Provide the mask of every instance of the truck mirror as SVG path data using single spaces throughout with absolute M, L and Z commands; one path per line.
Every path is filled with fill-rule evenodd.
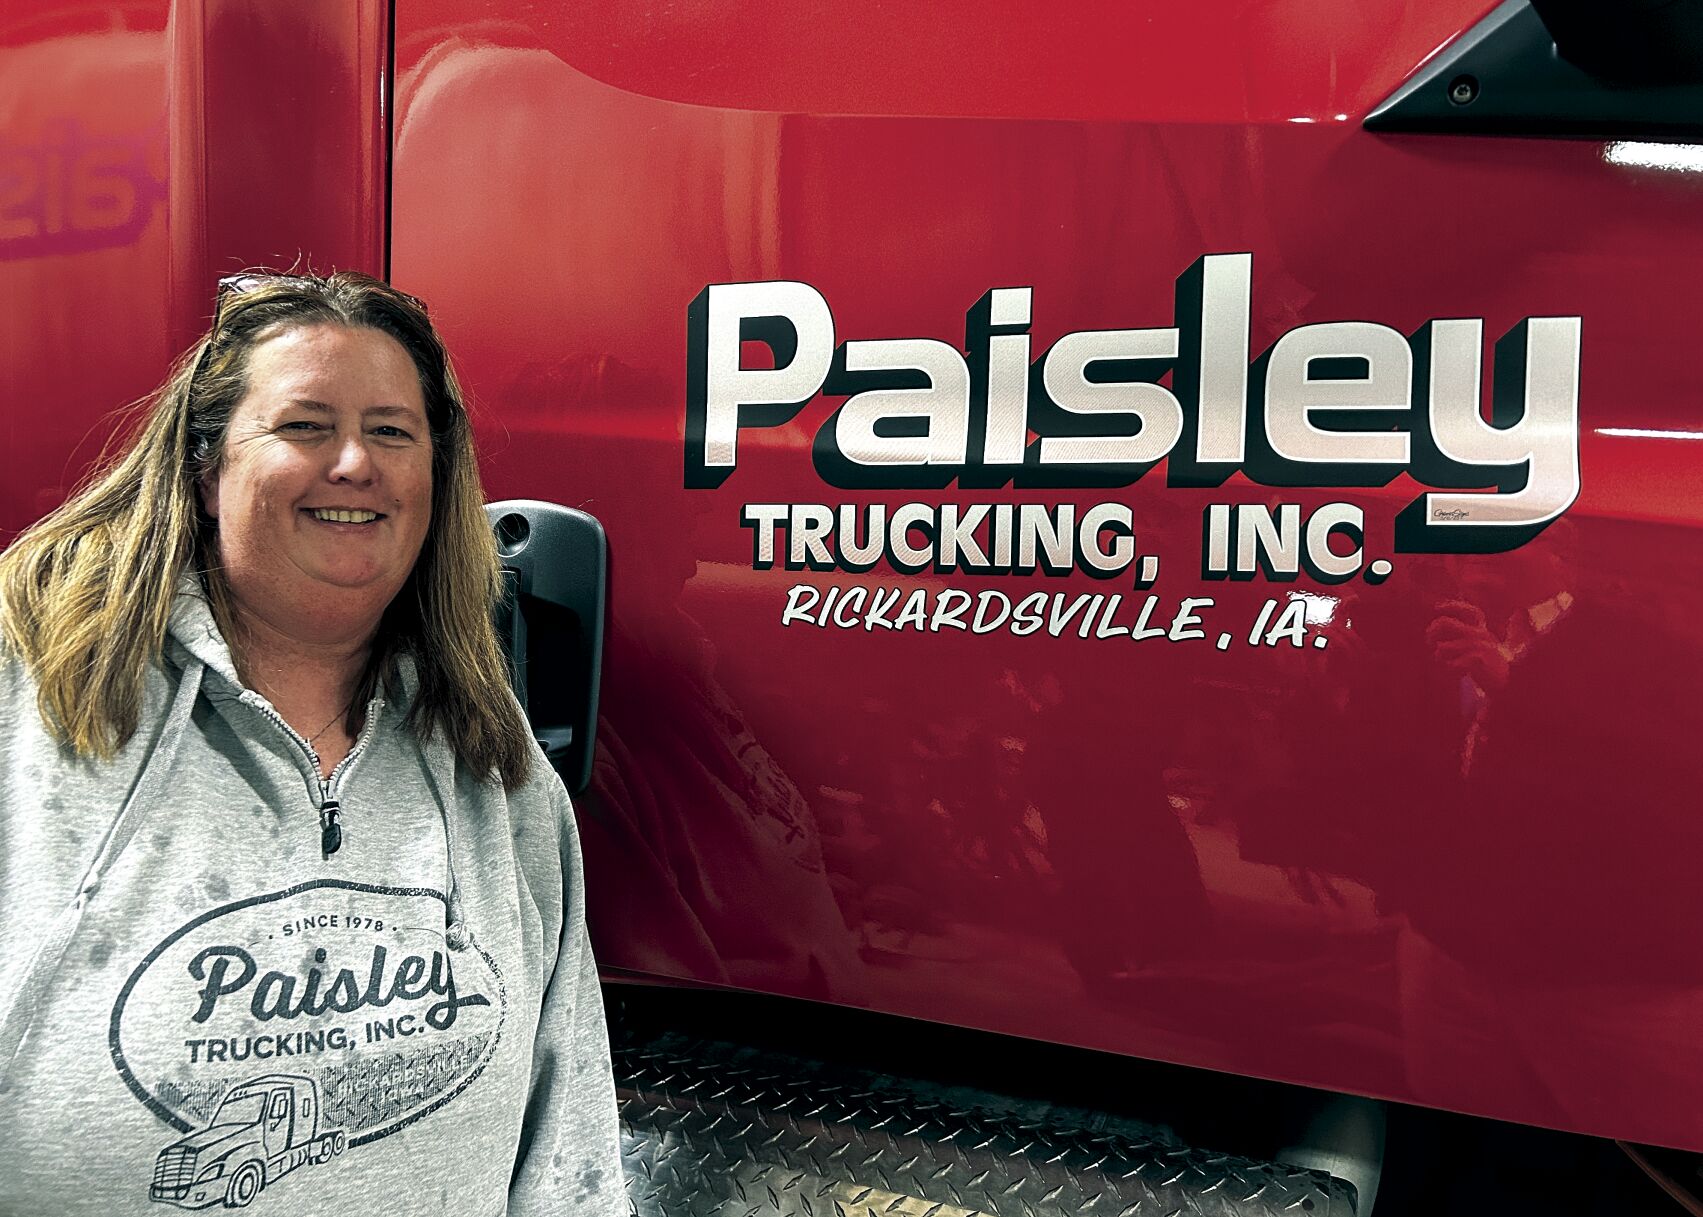
M 606 597 L 607 543 L 601 523 L 583 511 L 539 500 L 509 500 L 486 505 L 487 516 L 495 533 L 502 567 L 502 596 L 494 621 L 509 663 L 511 681 L 538 742 L 571 793 L 580 794 L 590 783 L 596 727 Z

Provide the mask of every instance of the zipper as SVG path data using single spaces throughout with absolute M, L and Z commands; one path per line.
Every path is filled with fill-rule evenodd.
M 342 831 L 339 823 L 340 813 L 340 805 L 335 799 L 327 799 L 320 807 L 322 858 L 326 860 L 340 848 L 342 841 Z
M 375 698 L 369 701 L 363 727 L 350 751 L 334 768 L 328 777 L 321 777 L 320 758 L 310 742 L 300 735 L 263 696 L 252 690 L 245 690 L 242 699 L 274 723 L 303 750 L 309 760 L 314 783 L 317 789 L 317 811 L 321 833 L 322 858 L 327 860 L 340 849 L 343 839 L 341 823 L 342 813 L 340 802 L 333 794 L 347 770 L 362 752 L 373 732 L 384 703 L 383 699 Z

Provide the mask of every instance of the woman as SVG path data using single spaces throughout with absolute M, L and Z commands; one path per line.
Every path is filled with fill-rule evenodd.
M 23 535 L 0 560 L 0 1213 L 137 1211 L 145 1198 L 186 1207 L 255 1205 L 293 1213 L 624 1213 L 616 1114 L 598 981 L 584 926 L 579 847 L 565 790 L 538 754 L 508 683 L 489 619 L 498 578 L 464 407 L 444 350 L 418 302 L 362 274 L 247 276 L 222 283 L 212 329 L 159 392 L 137 438 L 72 500 Z

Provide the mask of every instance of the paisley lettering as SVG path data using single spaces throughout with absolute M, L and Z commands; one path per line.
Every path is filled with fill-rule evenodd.
M 262 973 L 251 954 L 240 946 L 224 945 L 205 948 L 186 965 L 191 978 L 203 982 L 193 1022 L 205 1023 L 216 1011 L 222 999 L 250 989 L 249 1010 L 261 1022 L 385 1007 L 397 1000 L 412 1000 L 430 996 L 442 998 L 425 1011 L 425 1021 L 437 1031 L 452 1028 L 462 1007 L 490 1005 L 489 999 L 480 993 L 458 994 L 451 960 L 441 951 L 432 952 L 430 960 L 418 955 L 405 956 L 390 970 L 385 946 L 374 945 L 364 989 L 356 969 L 321 970 L 328 957 L 324 948 L 314 951 L 314 962 L 302 976 L 274 969 Z
M 238 947 L 210 947 L 197 954 L 187 966 L 192 979 L 207 981 L 201 992 L 201 1005 L 191 1019 L 197 1023 L 204 1023 L 212 1014 L 219 997 L 240 989 L 251 980 L 257 968 L 252 956 Z M 237 979 L 226 985 L 225 977 L 231 965 L 231 958 L 214 958 L 233 955 L 241 961 L 243 970 Z M 215 960 L 209 968 L 208 959 Z

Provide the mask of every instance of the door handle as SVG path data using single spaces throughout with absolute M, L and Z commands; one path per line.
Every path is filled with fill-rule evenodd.
M 486 512 L 496 537 L 502 569 L 502 593 L 494 619 L 516 693 L 537 741 L 571 793 L 580 793 L 589 785 L 594 751 L 606 603 L 607 541 L 602 525 L 587 512 L 539 500 L 507 500 L 486 505 Z

